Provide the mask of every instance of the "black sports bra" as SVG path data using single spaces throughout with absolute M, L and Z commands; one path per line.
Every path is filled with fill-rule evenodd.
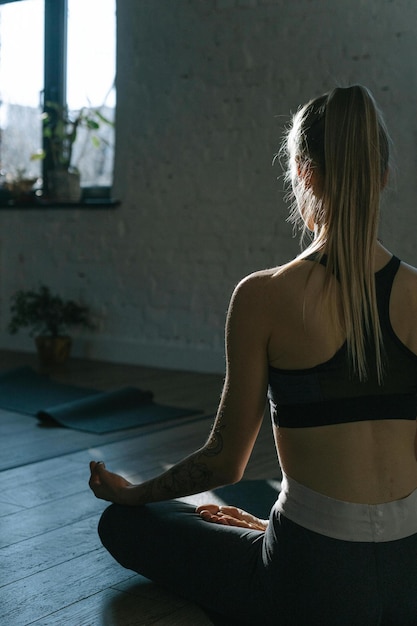
M 400 260 L 394 255 L 389 262 L 375 274 L 376 288 L 379 317 L 384 344 L 385 360 L 384 379 L 382 385 L 378 384 L 375 368 L 369 367 L 368 379 L 363 382 L 350 373 L 346 343 L 341 347 L 330 360 L 311 368 L 286 370 L 269 366 L 269 382 L 268 393 L 273 421 L 278 426 L 294 428 L 326 425 L 368 420 L 397 419 L 415 420 L 417 415 L 417 356 L 402 343 L 393 330 L 389 316 L 389 303 L 393 281 L 400 265 Z M 372 358 L 368 358 L 368 363 L 372 364 Z

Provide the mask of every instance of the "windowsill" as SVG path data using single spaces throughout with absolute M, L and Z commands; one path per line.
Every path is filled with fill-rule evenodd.
M 120 205 L 120 201 L 112 198 L 88 198 L 76 203 L 70 202 L 54 202 L 43 200 L 34 200 L 16 201 L 11 199 L 7 200 L 0 199 L 0 210 L 14 209 L 12 210 L 27 209 L 31 210 L 36 209 L 111 209 Z

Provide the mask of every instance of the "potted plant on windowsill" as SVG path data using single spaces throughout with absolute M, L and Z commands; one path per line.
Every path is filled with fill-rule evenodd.
M 55 102 L 47 102 L 42 117 L 44 144 L 44 148 L 31 155 L 32 160 L 41 159 L 46 159 L 46 183 L 44 191 L 48 200 L 58 202 L 79 202 L 81 198 L 80 173 L 73 161 L 73 147 L 80 129 L 85 129 L 95 147 L 99 146 L 102 140 L 97 134 L 102 124 L 113 126 L 113 122 L 108 119 L 101 113 L 100 108 L 84 107 L 76 111 L 70 112 L 67 107 Z
M 38 291 L 30 290 L 19 290 L 11 297 L 11 312 L 12 316 L 8 326 L 9 333 L 15 334 L 22 328 L 30 328 L 29 335 L 34 337 L 41 365 L 51 365 L 63 363 L 69 358 L 72 342 L 71 337 L 67 334 L 70 328 L 81 327 L 93 330 L 94 325 L 88 308 L 72 300 L 64 300 L 59 296 L 53 295 L 48 287 L 41 285 Z

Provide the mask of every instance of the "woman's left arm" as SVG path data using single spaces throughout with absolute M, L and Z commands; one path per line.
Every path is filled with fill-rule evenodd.
M 197 493 L 239 481 L 243 474 L 261 425 L 265 408 L 267 384 L 267 347 L 269 336 L 269 326 L 266 319 L 268 308 L 265 304 L 265 274 L 259 273 L 244 279 L 234 291 L 229 307 L 226 324 L 226 376 L 219 409 L 207 442 L 198 450 L 158 476 L 141 484 L 133 485 L 120 476 L 107 471 L 103 463 L 91 462 L 90 487 L 98 498 L 127 505 L 140 505 L 151 502 L 176 498 Z

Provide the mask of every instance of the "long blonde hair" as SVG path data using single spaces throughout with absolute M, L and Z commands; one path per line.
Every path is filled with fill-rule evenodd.
M 380 383 L 383 377 L 383 344 L 377 306 L 373 265 L 374 246 L 377 236 L 381 192 L 388 168 L 389 152 L 389 140 L 382 117 L 371 94 L 365 87 L 357 85 L 347 88 L 337 88 L 303 106 L 295 115 L 284 144 L 288 160 L 287 176 L 296 200 L 290 218 L 295 221 L 302 220 L 304 233 L 305 225 L 314 222 L 315 226 L 314 240 L 296 260 L 302 259 L 315 251 L 319 257 L 327 254 L 324 293 L 332 314 L 345 331 L 349 357 L 354 372 L 362 381 L 368 377 L 366 353 L 371 341 L 374 347 L 377 376 Z M 316 170 L 321 184 L 320 194 L 315 194 L 305 172 Z M 337 277 L 340 285 L 342 320 L 336 304 L 333 276 Z

